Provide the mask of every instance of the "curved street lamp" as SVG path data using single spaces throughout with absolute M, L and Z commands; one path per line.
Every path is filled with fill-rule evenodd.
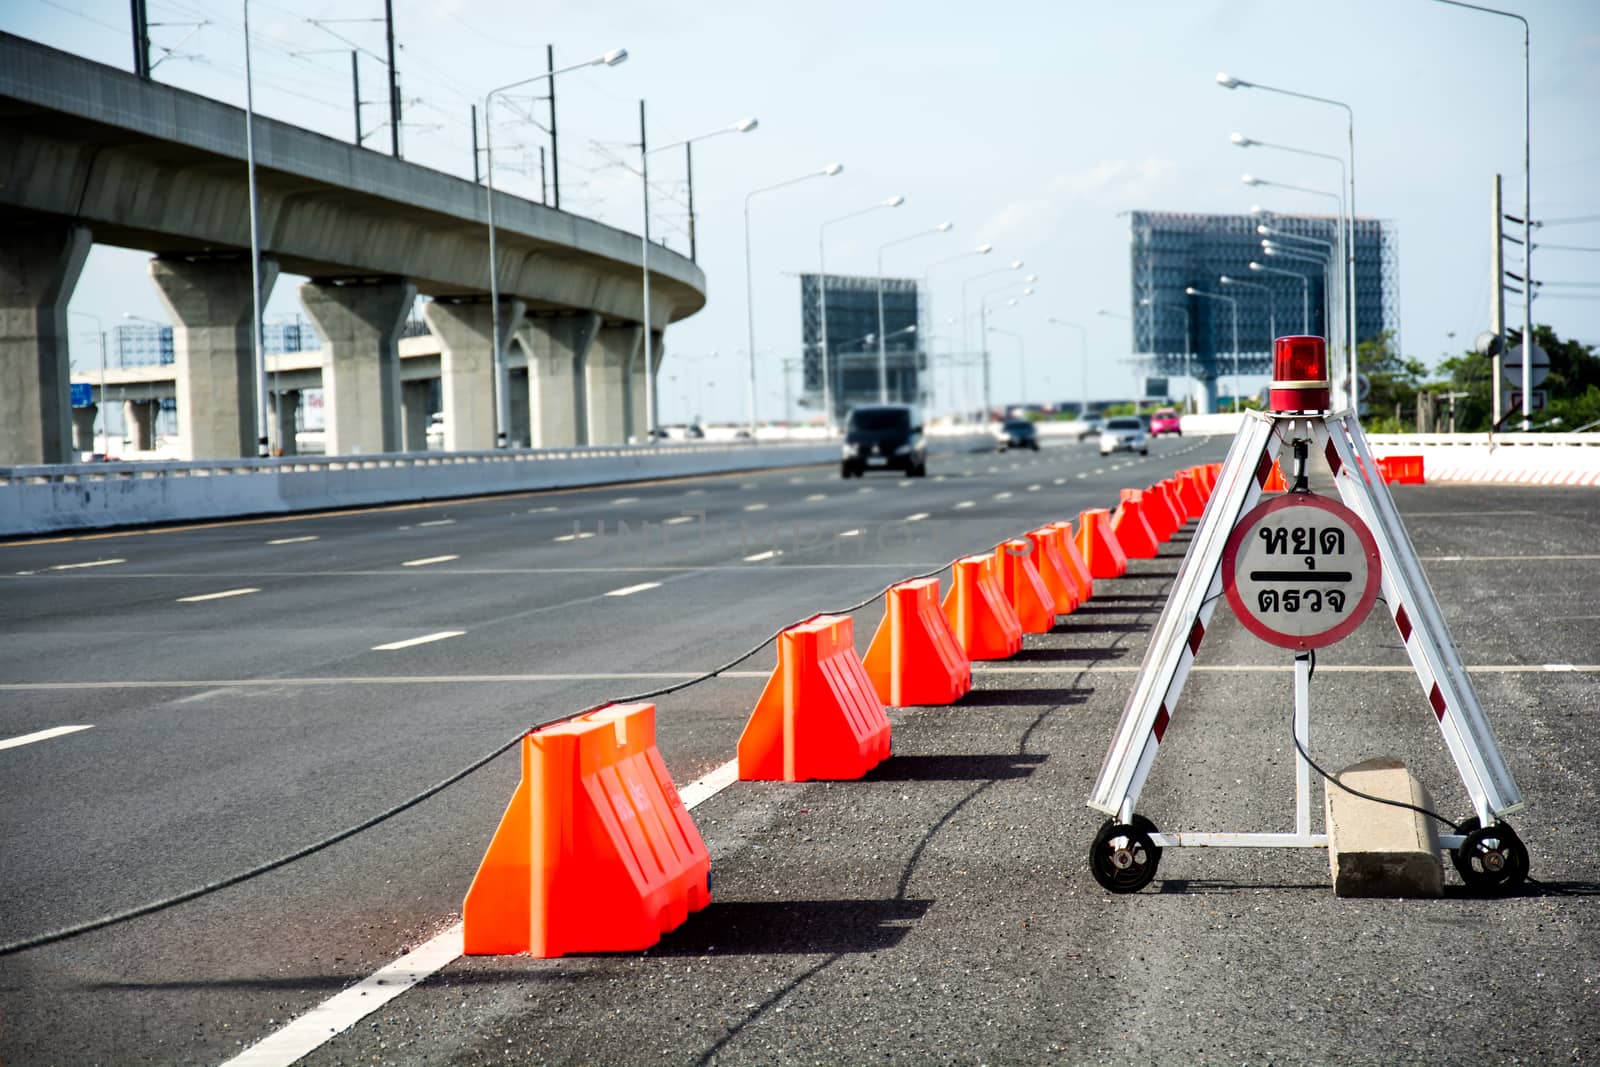
M 819 341 L 822 367 L 825 428 L 831 434 L 834 427 L 834 400 L 830 376 L 830 357 L 827 330 L 827 321 L 825 247 L 825 237 L 828 227 L 886 208 L 896 208 L 906 202 L 902 194 L 895 194 L 869 207 L 824 221 L 819 227 L 819 272 L 818 283 L 819 305 Z
M 1233 397 L 1233 409 L 1236 414 L 1239 410 L 1239 355 L 1236 298 L 1229 297 L 1200 290 L 1192 286 L 1185 289 L 1187 295 L 1229 303 L 1232 319 L 1232 327 L 1234 366 L 1232 387 Z
M 883 244 L 878 248 L 876 286 L 879 347 L 878 378 L 880 404 L 888 404 L 886 339 L 883 299 L 883 251 L 895 245 L 949 232 L 953 227 L 953 222 L 945 221 L 934 227 Z

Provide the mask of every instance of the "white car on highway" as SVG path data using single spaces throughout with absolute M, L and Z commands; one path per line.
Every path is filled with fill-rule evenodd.
M 1137 451 L 1142 455 L 1148 455 L 1148 441 L 1143 420 L 1136 416 L 1124 416 L 1107 419 L 1101 434 L 1099 448 L 1100 454 L 1104 456 L 1119 451 Z

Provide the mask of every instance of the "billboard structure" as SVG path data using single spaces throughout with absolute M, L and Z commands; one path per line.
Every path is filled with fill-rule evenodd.
M 890 403 L 926 403 L 924 375 L 927 363 L 922 341 L 920 292 L 917 279 L 864 277 L 828 274 L 826 280 L 827 355 L 835 422 L 856 405 L 879 403 L 879 290 L 881 284 L 887 396 Z M 800 274 L 800 291 L 802 306 L 802 403 L 811 410 L 820 410 L 824 405 L 822 331 L 823 298 L 822 275 Z
M 1333 338 L 1341 333 L 1330 319 L 1340 313 L 1319 260 L 1327 257 L 1339 227 L 1336 216 L 1258 212 L 1234 215 L 1131 211 L 1131 307 L 1135 351 L 1143 356 L 1151 373 L 1189 377 L 1201 411 L 1210 409 L 1219 378 L 1236 391 L 1232 307 L 1226 301 L 1187 295 L 1188 287 L 1237 300 L 1239 377 L 1260 376 L 1270 372 L 1273 336 L 1304 332 Z M 1399 326 L 1398 240 L 1392 222 L 1358 218 L 1355 223 L 1357 338 L 1363 343 Z M 1268 225 L 1291 256 L 1265 256 L 1257 226 Z M 1244 284 L 1221 285 L 1223 275 Z M 1252 260 L 1271 269 L 1253 272 Z

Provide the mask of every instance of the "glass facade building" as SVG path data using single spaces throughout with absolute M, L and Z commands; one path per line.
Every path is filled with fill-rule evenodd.
M 890 403 L 926 403 L 923 373 L 926 369 L 919 287 L 916 279 L 863 277 L 828 274 L 826 280 L 827 351 L 836 420 L 854 406 L 879 402 L 878 298 L 881 284 L 887 392 Z M 802 402 L 815 411 L 823 406 L 822 309 L 822 275 L 800 275 L 802 310 Z

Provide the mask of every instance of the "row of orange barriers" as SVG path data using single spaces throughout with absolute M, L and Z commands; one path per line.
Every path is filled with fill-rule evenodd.
M 1183 525 L 1200 517 L 1214 488 L 1220 464 L 1186 469 L 1143 490 L 1124 490 L 1116 510 L 1086 509 L 1077 520 L 1050 523 L 951 564 L 952 584 L 941 604 L 938 577 L 920 577 L 888 587 L 884 616 L 863 658 L 856 655 L 852 617 L 821 614 L 784 630 L 777 636 L 777 663 L 737 743 L 740 780 L 858 780 L 891 755 L 891 728 L 885 707 L 953 704 L 972 688 L 972 661 L 1007 659 L 1021 651 L 1024 634 L 1048 632 L 1092 597 L 1095 582 L 1124 575 L 1130 559 L 1153 558 Z M 611 705 L 529 733 L 522 739 L 522 777 L 468 892 L 464 907 L 464 951 L 469 954 L 530 953 L 538 957 L 645 949 L 710 901 L 710 856 L 655 747 L 655 704 Z
M 1422 455 L 1377 457 L 1379 472 L 1388 484 L 1425 484 L 1424 459 Z M 1275 460 L 1263 488 L 1267 492 L 1287 492 L 1289 486 L 1279 463 Z

